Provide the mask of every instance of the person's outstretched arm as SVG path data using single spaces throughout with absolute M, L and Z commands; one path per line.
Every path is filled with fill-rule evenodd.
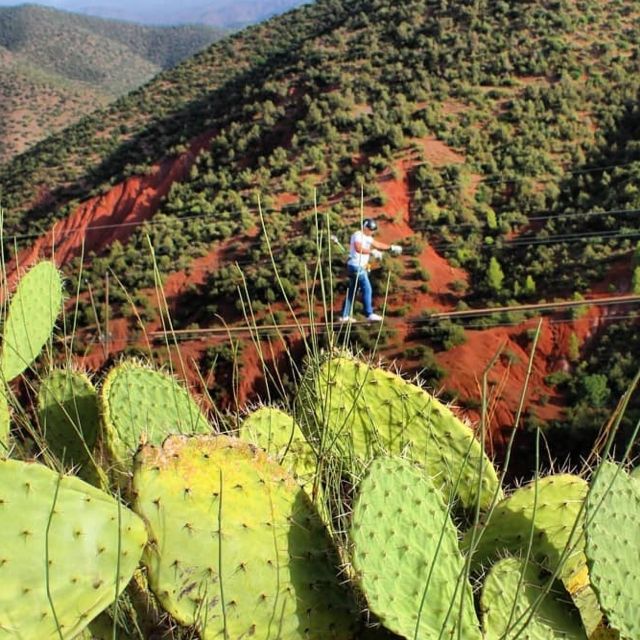
M 402 254 L 402 248 L 400 245 L 392 244 L 388 244 L 384 243 L 374 240 L 372 244 L 372 247 L 379 250 L 385 251 L 389 250 L 397 255 Z

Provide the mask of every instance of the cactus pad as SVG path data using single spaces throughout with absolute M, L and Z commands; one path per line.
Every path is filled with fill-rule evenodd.
M 526 638 L 530 640 L 588 640 L 576 611 L 567 601 L 567 596 L 560 591 L 550 590 L 539 603 L 535 605 L 538 598 L 546 589 L 549 578 L 536 565 L 514 558 L 507 558 L 494 565 L 488 575 L 484 585 L 481 601 L 481 607 L 485 640 L 508 640 L 512 638 Z
M 145 444 L 136 455 L 134 478 L 135 508 L 147 521 L 153 540 L 145 553 L 144 561 L 148 569 L 150 586 L 164 607 L 181 623 L 196 626 L 203 639 L 277 638 L 281 640 L 351 638 L 353 634 L 353 610 L 349 595 L 338 584 L 335 553 L 326 531 L 304 491 L 286 472 L 263 452 L 248 444 L 225 436 L 172 436 L 160 447 Z
M 50 639 L 74 637 L 122 592 L 137 565 L 147 538 L 143 521 L 109 496 L 74 477 L 62 476 L 39 464 L 6 460 L 0 462 L 0 512 L 2 520 L 0 537 L 0 637 Z
M 423 472 L 408 461 L 398 458 L 378 458 L 372 462 L 360 485 L 354 507 L 350 535 L 353 546 L 352 560 L 357 579 L 371 609 L 388 629 L 406 638 L 460 637 L 469 640 L 481 637 L 473 603 L 471 588 L 464 575 L 464 560 L 458 549 L 457 533 L 440 492 Z
M 0 357 L 0 370 L 5 381 L 9 381 L 18 376 L 30 366 L 51 336 L 56 320 L 62 309 L 62 283 L 60 274 L 53 263 L 44 260 L 28 271 L 20 281 L 17 289 L 11 300 L 4 328 L 2 351 Z
M 49 449 L 67 466 L 84 466 L 89 459 L 97 437 L 99 415 L 96 391 L 88 377 L 82 373 L 69 370 L 54 370 L 41 382 L 38 398 L 38 410 L 40 425 Z
M 640 526 L 640 481 L 627 475 L 623 469 L 610 462 L 603 462 L 589 492 L 586 513 L 586 551 L 592 584 L 602 608 L 611 626 L 619 631 L 623 640 L 637 640 L 640 636 L 640 617 L 638 613 L 640 598 L 640 537 L 638 533 Z
M 317 464 L 316 457 L 313 451 L 293 417 L 279 409 L 271 407 L 261 407 L 248 415 L 242 423 L 239 436 L 242 440 L 260 447 L 276 458 L 287 471 L 298 478 L 303 485 L 310 481 L 314 476 Z
M 468 552 L 473 535 L 477 544 L 472 561 L 475 567 L 498 557 L 503 552 L 518 553 L 527 549 L 532 523 L 534 532 L 533 539 L 532 558 L 550 571 L 554 572 L 565 550 L 569 545 L 574 549 L 563 560 L 563 565 L 559 575 L 568 591 L 572 593 L 582 587 L 587 580 L 583 527 L 579 525 L 570 541 L 570 535 L 588 491 L 587 482 L 578 476 L 563 474 L 540 479 L 537 484 L 533 483 L 518 489 L 496 506 L 488 522 L 466 533 L 461 547 Z
M 323 449 L 335 443 L 346 452 L 366 461 L 380 453 L 403 454 L 424 466 L 431 477 L 451 494 L 457 485 L 456 493 L 464 507 L 470 507 L 478 501 L 479 468 L 483 467 L 479 499 L 481 507 L 487 507 L 498 489 L 498 479 L 492 463 L 484 453 L 472 430 L 456 417 L 450 409 L 420 387 L 406 381 L 398 375 L 347 357 L 340 357 L 326 360 L 317 370 L 311 369 L 301 387 L 301 407 L 305 426 L 318 442 L 317 446 Z
M 100 401 L 105 444 L 114 461 L 128 466 L 142 439 L 153 444 L 159 444 L 170 434 L 209 433 L 210 428 L 199 407 L 187 391 L 171 376 L 163 372 L 154 370 L 131 361 L 125 361 L 110 371 L 101 390 Z

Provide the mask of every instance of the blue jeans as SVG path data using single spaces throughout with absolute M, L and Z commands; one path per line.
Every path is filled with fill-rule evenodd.
M 354 301 L 357 290 L 360 288 L 362 292 L 362 299 L 365 315 L 368 316 L 373 313 L 372 302 L 372 289 L 367 270 L 365 268 L 347 265 L 349 280 L 348 289 L 342 311 L 342 317 L 350 316 L 352 302 Z

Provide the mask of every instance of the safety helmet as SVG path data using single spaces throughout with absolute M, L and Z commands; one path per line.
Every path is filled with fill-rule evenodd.
M 363 227 L 372 231 L 373 231 L 377 230 L 377 226 L 378 226 L 375 220 L 371 218 L 368 218 L 363 221 Z

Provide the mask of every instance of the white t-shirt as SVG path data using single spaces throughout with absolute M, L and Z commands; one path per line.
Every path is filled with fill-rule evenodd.
M 356 243 L 359 243 L 363 249 L 370 249 L 373 242 L 374 238 L 365 234 L 360 230 L 352 234 L 350 242 L 350 246 L 348 264 L 349 265 L 357 267 L 363 267 L 367 265 L 370 256 L 369 253 L 361 253 L 356 250 Z

